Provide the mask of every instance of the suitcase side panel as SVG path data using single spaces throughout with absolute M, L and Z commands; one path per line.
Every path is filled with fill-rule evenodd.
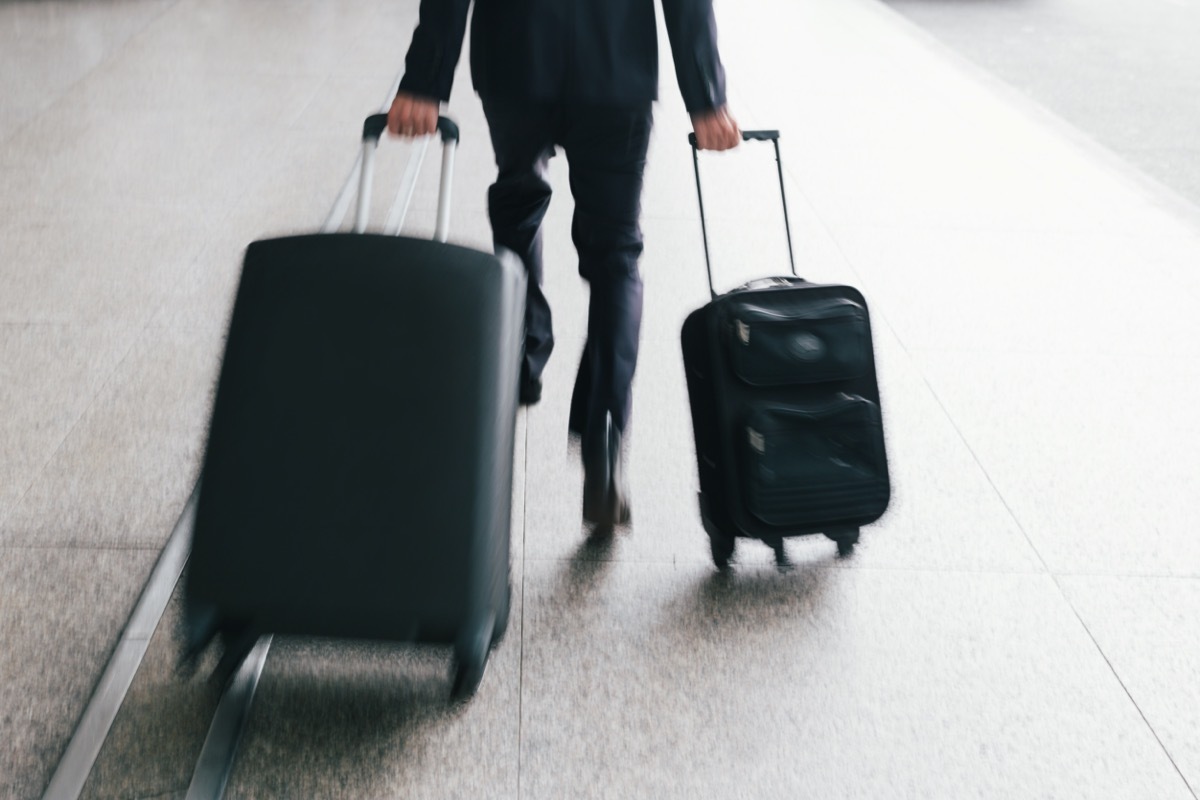
M 701 513 L 707 526 L 712 525 L 723 531 L 731 530 L 732 523 L 729 514 L 724 478 L 726 461 L 722 446 L 724 430 L 717 408 L 720 377 L 716 370 L 709 332 L 715 307 L 710 303 L 688 315 L 684 323 L 681 338 L 687 386 L 692 419 L 701 499 Z

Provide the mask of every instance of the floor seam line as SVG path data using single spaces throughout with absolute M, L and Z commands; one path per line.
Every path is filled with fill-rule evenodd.
M 526 410 L 524 438 L 525 438 L 524 469 L 522 490 L 521 563 L 521 606 L 519 642 L 518 697 L 517 778 L 517 798 L 520 800 L 522 793 L 523 714 L 524 678 L 524 662 L 526 594 L 527 571 L 526 567 L 527 555 L 527 540 L 529 497 L 530 423 L 529 417 L 533 412 Z
M 1120 675 L 1079 611 L 1071 600 L 1069 595 L 1063 588 L 1057 577 L 1055 577 L 1055 584 L 1064 600 L 1070 608 L 1089 639 L 1136 710 L 1148 729 L 1193 798 L 1199 800 L 1195 790 L 1186 777 L 1154 727 Z
M 1011 519 L 1018 529 L 1047 574 L 1054 574 L 1024 525 L 995 481 L 970 443 L 958 423 L 953 417 L 927 376 L 914 361 L 916 371 L 959 438 L 978 467 Z M 898 343 L 908 357 L 913 360 L 906 346 L 897 338 Z
M 31 544 L 18 542 L 16 543 L 0 543 L 0 550 L 15 550 L 38 551 L 47 550 L 106 552 L 149 552 L 157 554 L 166 543 L 154 544 L 83 544 L 63 543 Z
M 0 518 L 0 530 L 11 519 L 35 485 L 62 450 L 66 443 L 76 431 L 103 392 L 113 383 L 113 379 L 119 371 L 129 360 L 137 345 L 150 326 L 152 318 L 141 326 L 131 338 L 130 344 L 91 396 L 69 428 L 44 461 L 34 472 L 28 484 Z
M 175 0 L 148 20 L 110 52 L 106 54 L 86 71 L 61 90 L 59 94 L 45 106 L 38 108 L 36 112 L 5 137 L 1 143 L 8 144 L 28 128 L 32 127 L 37 120 L 51 108 L 70 94 L 92 75 L 115 58 L 118 53 L 183 2 L 183 0 Z
M 916 566 L 858 566 L 819 562 L 796 562 L 791 565 L 797 570 L 849 571 L 885 573 L 912 573 L 958 575 L 981 575 L 1023 577 L 1055 577 L 1059 574 L 1046 569 L 1002 570 L 924 567 Z M 646 566 L 678 567 L 684 565 L 711 566 L 711 562 L 706 560 L 680 561 L 629 559 L 596 559 L 595 563 L 627 564 Z M 569 557 L 533 557 L 526 560 L 541 564 L 573 562 L 577 560 Z M 777 568 L 772 562 L 766 561 L 758 564 L 735 565 L 735 570 L 773 570 Z M 1120 576 L 1095 576 L 1100 577 L 1124 577 Z
M 1000 490 L 956 421 L 952 416 L 925 373 L 913 356 L 900 334 L 892 324 L 886 313 L 881 311 L 877 315 L 895 339 L 898 345 L 909 361 L 910 365 L 929 391 L 935 401 L 1002 504 L 1010 517 L 1020 531 L 1046 573 L 1050 573 L 1049 566 L 1003 494 Z M 814 217 L 825 233 L 848 269 L 866 286 L 870 285 L 859 271 L 843 247 L 839 237 L 800 188 L 800 193 L 812 211 Z M 794 185 L 804 186 L 790 167 L 785 167 L 785 173 L 791 178 Z

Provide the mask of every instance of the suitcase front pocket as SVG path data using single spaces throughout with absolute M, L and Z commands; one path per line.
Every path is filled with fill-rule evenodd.
M 832 298 L 816 304 L 798 302 L 770 307 L 761 304 L 739 303 L 731 306 L 727 312 L 725 333 L 732 370 L 746 384 L 761 387 L 807 384 L 856 379 L 868 372 L 873 359 L 866 309 L 846 298 Z
M 874 518 L 885 510 L 890 492 L 882 435 L 882 424 L 879 406 L 863 397 L 841 394 L 832 404 L 816 407 L 791 406 L 754 409 L 747 417 L 739 449 L 743 460 L 743 482 L 746 505 L 750 513 L 768 526 L 801 527 L 844 520 Z

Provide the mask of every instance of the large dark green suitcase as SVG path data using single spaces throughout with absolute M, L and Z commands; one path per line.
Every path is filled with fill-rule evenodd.
M 526 279 L 519 261 L 444 243 L 445 212 L 436 241 L 363 233 L 305 235 L 254 242 L 248 249 L 235 303 L 205 453 L 186 591 L 194 647 L 215 631 L 296 634 L 451 644 L 458 659 L 453 692 L 461 698 L 475 692 L 491 648 L 506 629 L 509 605 L 509 550 L 514 439 Z M 375 116 L 363 134 L 369 151 L 379 138 L 384 121 Z M 443 120 L 443 143 L 451 154 L 458 132 Z M 449 169 L 443 168 L 442 201 L 448 202 Z M 368 177 L 358 216 L 364 224 Z

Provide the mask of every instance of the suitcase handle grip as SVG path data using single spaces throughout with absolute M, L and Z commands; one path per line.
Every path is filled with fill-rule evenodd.
M 742 140 L 770 141 L 774 147 L 778 171 L 789 257 L 792 274 L 798 277 L 795 264 L 793 246 L 790 227 L 779 144 L 779 130 L 757 130 L 753 131 L 742 131 Z M 699 169 L 698 144 L 694 131 L 688 136 L 692 149 L 706 263 L 710 292 L 713 299 L 718 298 L 713 279 Z
M 379 113 L 368 116 L 364 122 L 363 129 L 363 141 L 378 141 L 387 127 L 388 114 Z M 457 124 L 445 116 L 438 116 L 437 127 L 443 144 L 451 142 L 458 143 L 460 134 Z
M 773 141 L 779 138 L 779 130 L 755 130 L 753 131 L 742 131 L 741 136 L 743 141 Z M 689 142 L 694 147 L 698 146 L 695 132 L 688 134 Z
M 361 233 L 365 231 L 369 214 L 373 182 L 375 150 L 387 126 L 387 113 L 377 113 L 367 117 L 363 125 L 361 166 L 354 232 Z M 460 132 L 456 123 L 444 116 L 438 116 L 437 128 L 443 145 L 441 174 L 439 188 L 437 218 L 434 240 L 445 243 L 447 239 L 450 215 L 451 185 L 455 152 L 459 142 Z M 414 191 L 418 168 L 425 153 L 423 148 L 412 161 L 405 175 L 399 194 L 407 197 L 401 211 L 405 211 Z M 395 227 L 398 232 L 403 221 L 403 213 L 396 218 Z

